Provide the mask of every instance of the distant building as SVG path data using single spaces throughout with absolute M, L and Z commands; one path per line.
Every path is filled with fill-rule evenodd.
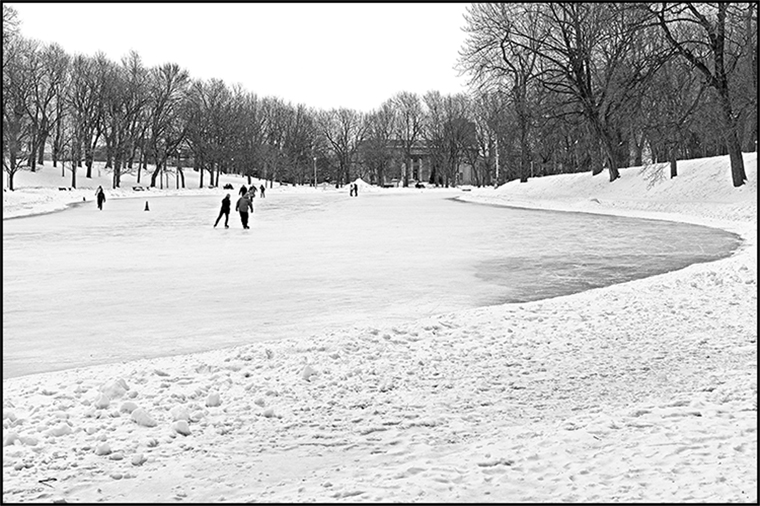
M 438 174 L 435 181 L 431 181 L 431 174 L 433 170 L 433 158 L 427 141 L 421 140 L 415 142 L 411 150 L 411 159 L 409 169 L 409 187 L 419 183 L 427 185 L 433 184 L 444 185 L 443 174 Z M 400 141 L 393 141 L 390 147 L 390 154 L 389 167 L 383 174 L 382 181 L 377 181 L 374 173 L 369 173 L 370 183 L 386 187 L 403 186 L 404 164 L 404 151 Z M 455 174 L 455 180 L 448 183 L 455 185 L 468 185 L 473 184 L 474 176 L 472 168 L 469 164 L 462 160 Z

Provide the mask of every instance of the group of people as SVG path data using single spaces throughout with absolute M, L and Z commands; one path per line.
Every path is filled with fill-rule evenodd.
M 254 213 L 253 200 L 256 195 L 256 187 L 252 185 L 249 190 L 244 184 L 239 191 L 240 196 L 236 204 L 236 210 L 240 215 L 242 225 L 244 229 L 249 229 L 249 212 Z M 225 218 L 225 228 L 229 228 L 228 223 L 231 205 L 231 195 L 227 193 L 221 202 L 221 209 L 214 225 L 216 228 L 223 215 Z M 261 198 L 265 198 L 265 188 L 263 183 L 259 188 Z
M 352 196 L 357 196 L 358 198 L 358 185 L 357 183 L 353 183 L 351 184 L 350 185 L 350 190 L 349 195 Z
M 254 208 L 252 202 L 256 195 L 257 189 L 252 184 L 249 190 L 244 184 L 239 191 L 240 197 L 236 204 L 236 211 L 239 212 L 242 224 L 244 229 L 249 229 L 249 213 L 254 213 Z M 225 221 L 225 228 L 229 228 L 229 216 L 231 209 L 231 196 L 228 192 L 221 202 L 221 207 L 220 212 L 214 224 L 214 228 L 218 225 L 220 220 L 224 215 Z M 106 201 L 105 193 L 101 185 L 95 191 L 98 209 L 102 210 L 104 202 Z M 265 198 L 265 187 L 263 184 L 259 186 L 260 197 Z

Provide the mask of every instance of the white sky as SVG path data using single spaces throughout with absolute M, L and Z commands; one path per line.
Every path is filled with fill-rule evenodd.
M 348 107 L 367 112 L 400 91 L 416 92 L 421 95 L 430 90 L 448 94 L 465 91 L 467 78 L 458 74 L 454 66 L 465 37 L 462 30 L 467 3 L 357 3 L 353 4 L 337 3 L 228 3 L 10 3 L 19 13 L 21 33 L 26 37 L 58 43 L 70 54 L 91 54 L 101 50 L 116 62 L 134 48 L 149 67 L 171 61 L 188 70 L 192 78 L 220 78 L 229 85 L 238 83 L 261 96 L 278 96 L 288 101 L 322 109 Z

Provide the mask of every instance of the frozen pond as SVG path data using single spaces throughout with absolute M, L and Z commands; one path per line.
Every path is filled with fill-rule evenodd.
M 586 214 L 525 210 L 452 201 L 459 192 L 435 190 L 406 194 L 362 194 L 357 199 L 338 192 L 270 193 L 265 200 L 257 198 L 250 230 L 242 230 L 237 213 L 230 214 L 230 229 L 212 228 L 222 196 L 150 197 L 150 212 L 143 211 L 145 198 L 109 200 L 101 213 L 92 201 L 63 212 L 3 221 L 3 378 L 146 357 L 181 354 L 276 338 L 300 337 L 353 325 L 386 324 L 477 306 L 542 299 L 657 274 L 729 255 L 741 242 L 736 235 L 700 226 Z

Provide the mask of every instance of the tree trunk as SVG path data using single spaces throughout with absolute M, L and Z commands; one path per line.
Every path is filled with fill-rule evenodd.
M 156 180 L 159 174 L 160 170 L 160 164 L 157 160 L 157 165 L 151 176 L 151 180 L 150 185 L 151 189 L 156 187 Z M 202 181 L 202 176 L 201 179 Z
M 94 160 L 92 152 L 90 152 L 85 155 L 85 163 L 87 171 L 86 170 L 86 175 L 87 179 L 92 177 L 92 169 Z
M 732 179 L 734 188 L 741 186 L 746 183 L 747 178 L 744 166 L 740 143 L 736 133 L 736 123 L 732 111 L 727 89 L 720 89 L 721 105 L 724 123 L 724 137 L 725 143 L 730 159 Z
M 74 164 L 72 162 L 72 179 L 71 184 L 72 188 L 76 189 L 76 168 Z
M 13 180 L 15 173 L 17 170 L 17 157 L 15 149 L 9 151 L 9 166 L 10 170 L 7 171 L 8 177 L 8 184 L 9 190 L 14 191 Z
M 611 140 L 608 135 L 603 134 L 603 144 L 608 164 L 608 168 L 610 177 L 610 183 L 620 177 L 618 169 L 618 163 L 614 151 Z
M 47 135 L 42 135 L 40 141 L 38 149 L 38 156 L 37 161 L 39 165 L 44 165 L 44 148 L 46 143 Z
M 521 151 L 520 156 L 520 182 L 524 183 L 528 181 L 529 176 L 532 176 L 529 171 L 528 167 L 530 163 L 529 157 L 528 146 L 525 129 L 521 127 L 521 131 L 520 148 Z
M 677 177 L 677 160 L 676 156 L 677 150 L 675 145 L 672 145 L 669 150 L 670 168 L 670 175 L 671 179 Z

